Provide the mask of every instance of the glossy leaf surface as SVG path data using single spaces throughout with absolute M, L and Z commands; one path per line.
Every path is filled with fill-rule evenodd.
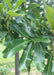
M 20 50 L 22 50 L 25 46 L 27 42 L 22 39 L 16 39 L 8 43 L 7 47 L 6 48 L 3 52 L 2 56 L 5 58 L 8 58 L 12 56 L 17 52 Z
M 24 28 L 22 28 L 22 23 L 21 25 L 20 22 L 17 26 L 17 24 L 13 24 L 12 27 L 12 28 L 14 31 L 22 36 L 27 38 L 28 37 L 30 36 L 25 32 Z M 20 24 L 21 26 L 21 27 L 19 26 Z
M 18 0 L 16 3 L 16 7 L 15 5 L 14 10 L 20 6 L 25 0 Z
M 3 5 L 3 3 L 0 3 L 0 13 L 2 13 Z
M 32 54 L 31 56 L 32 52 L 32 42 L 30 42 L 26 48 L 24 50 L 21 58 L 19 64 L 19 71 L 22 71 L 27 70 L 30 65 L 30 63 L 32 59 Z
M 50 39 L 45 37 L 40 36 L 38 37 L 33 39 L 34 41 L 39 42 L 50 43 L 52 41 Z
M 11 16 L 20 16 L 20 14 L 14 12 L 14 11 L 11 10 L 6 13 L 9 14 Z
M 48 59 L 47 65 L 46 65 L 42 75 L 52 75 L 52 57 L 51 55 Z
M 4 0 L 5 3 L 6 1 L 6 3 L 11 10 L 12 8 L 11 0 Z
M 44 70 L 44 66 L 45 56 L 44 56 L 42 47 L 40 43 L 36 43 L 34 50 L 34 59 L 33 57 L 35 65 L 37 69 L 41 72 Z
M 40 5 L 36 3 L 32 3 L 28 6 L 28 10 L 29 8 L 30 10 L 40 6 Z
M 51 29 L 54 30 L 54 11 L 50 6 L 46 5 L 46 14 L 49 24 Z
M 5 31 L 0 31 L 0 42 L 7 34 L 7 32 Z

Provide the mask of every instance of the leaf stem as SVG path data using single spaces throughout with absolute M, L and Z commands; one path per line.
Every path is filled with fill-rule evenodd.
M 9 15 L 6 21 L 6 23 L 7 23 L 10 17 L 10 15 Z

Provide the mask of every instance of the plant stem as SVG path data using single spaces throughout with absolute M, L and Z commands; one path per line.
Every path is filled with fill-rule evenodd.
M 7 23 L 10 17 L 9 15 L 6 21 L 6 23 Z
M 15 55 L 15 75 L 20 75 L 19 72 L 18 68 L 19 60 L 19 53 L 18 51 Z

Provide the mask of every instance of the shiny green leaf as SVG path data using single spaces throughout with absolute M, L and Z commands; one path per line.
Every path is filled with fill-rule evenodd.
M 33 41 L 38 42 L 49 43 L 52 41 L 50 39 L 45 37 L 40 36 L 38 37 L 33 39 Z
M 2 13 L 3 5 L 4 4 L 0 3 L 0 13 Z
M 23 22 L 23 27 L 26 33 L 31 37 L 36 37 L 36 33 L 35 32 L 32 28 L 32 26 L 29 20 L 27 18 L 26 21 Z
M 27 70 L 30 65 L 32 58 L 32 54 L 31 56 L 32 50 L 32 42 L 30 42 L 24 50 L 24 51 L 20 60 L 19 65 L 19 71 L 22 71 Z
M 30 10 L 40 6 L 40 5 L 36 3 L 31 3 L 33 4 L 28 5 L 28 9 L 30 9 Z
M 6 3 L 11 10 L 12 8 L 11 0 L 4 0 L 5 3 L 6 1 Z
M 48 59 L 47 65 L 46 65 L 42 75 L 52 75 L 52 57 L 51 55 Z
M 27 18 L 28 18 L 32 20 L 36 20 L 37 19 L 33 14 L 29 13 L 27 14 Z
M 7 34 L 7 32 L 5 31 L 0 31 L 0 41 L 2 41 L 2 40 Z
M 41 72 L 43 71 L 45 66 L 44 65 L 45 58 L 42 47 L 40 43 L 36 43 L 34 50 L 34 59 L 33 57 L 35 65 L 37 69 Z
M 21 25 L 20 22 L 17 26 L 17 24 L 13 24 L 12 27 L 12 28 L 14 31 L 22 36 L 27 38 L 28 37 L 30 36 L 25 32 L 24 28 L 22 28 L 22 23 Z M 21 26 L 19 26 L 20 24 Z
M 16 3 L 15 8 L 14 6 L 14 10 L 20 6 L 25 0 L 18 0 Z
M 46 14 L 49 24 L 51 29 L 54 30 L 54 11 L 50 6 L 46 5 L 45 4 L 46 10 Z
M 8 58 L 14 55 L 15 55 L 15 53 L 21 50 L 25 47 L 26 43 L 28 43 L 28 41 L 24 41 L 23 39 L 16 39 L 8 43 L 7 47 L 6 48 L 3 52 L 2 55 L 4 58 Z
M 14 11 L 11 10 L 6 13 L 9 14 L 11 16 L 20 16 L 20 14 L 14 12 Z

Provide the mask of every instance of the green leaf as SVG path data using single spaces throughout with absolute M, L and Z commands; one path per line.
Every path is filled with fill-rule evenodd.
M 17 36 L 11 34 L 13 33 L 8 33 L 6 37 L 5 36 L 5 40 L 4 44 L 7 45 L 10 41 L 14 40 L 15 36 L 16 38 Z
M 33 39 L 33 41 L 38 42 L 49 43 L 52 41 L 50 39 L 45 37 L 40 36 L 38 37 Z
M 27 6 L 29 7 L 26 9 L 30 9 L 30 10 L 40 6 L 40 5 L 36 3 L 33 3 Z
M 34 62 L 37 69 L 38 70 L 41 72 L 43 71 L 45 66 L 44 65 L 45 58 L 42 47 L 40 43 L 36 43 L 34 50 Z
M 13 9 L 12 8 L 11 0 L 4 0 L 4 2 L 6 2 L 7 6 L 8 4 L 9 9 Z
M 22 18 L 22 17 L 15 20 L 17 21 L 11 24 L 13 25 L 11 25 L 13 30 L 17 33 L 24 37 L 28 38 L 33 37 L 37 36 L 36 35 L 33 30 L 31 26 L 30 27 L 30 23 L 29 25 L 27 21 L 25 23 L 25 20 L 23 19 Z M 24 21 L 21 21 L 23 20 L 24 20 Z M 17 24 L 16 25 L 16 23 L 17 23 Z M 21 19 L 21 20 L 20 20 L 20 19 Z
M 9 14 L 11 16 L 22 16 L 19 14 L 14 12 L 14 11 L 11 10 L 6 13 Z
M 46 5 L 45 4 L 46 10 L 46 14 L 49 24 L 51 29 L 54 30 L 54 11 L 50 6 Z
M 17 33 L 24 37 L 28 38 L 29 37 L 27 33 L 25 32 L 24 28 L 22 28 L 22 24 L 19 23 L 17 26 L 17 24 L 13 24 L 12 27 L 13 30 Z M 21 26 L 19 26 L 20 24 Z
M 36 37 L 36 33 L 35 32 L 32 28 L 33 28 L 30 21 L 29 20 L 25 18 L 25 21 L 23 23 L 23 27 L 26 33 L 31 37 Z
M 46 65 L 42 75 L 52 75 L 52 54 L 48 59 L 47 65 Z
M 2 40 L 7 34 L 7 32 L 5 31 L 0 31 L 0 41 L 2 41 Z
M 33 15 L 38 19 L 42 16 L 40 16 L 40 12 L 39 8 L 36 8 L 31 11 L 33 11 Z
M 3 4 L 1 2 L 0 4 L 0 13 L 2 13 L 3 8 Z
M 29 13 L 27 14 L 27 18 L 28 18 L 32 20 L 36 20 L 37 19 L 33 14 Z
M 14 10 L 20 6 L 25 0 L 18 0 L 16 3 L 16 7 L 15 5 Z
M 2 55 L 4 58 L 8 58 L 14 55 L 15 55 L 15 53 L 21 50 L 25 47 L 26 43 L 27 43 L 29 42 L 22 39 L 16 39 L 12 41 L 8 43 L 8 44 L 5 50 L 3 51 Z
M 32 59 L 32 55 L 31 55 L 33 47 L 32 49 L 32 42 L 30 42 L 24 50 L 24 51 L 20 60 L 19 65 L 19 71 L 22 71 L 27 70 L 30 65 Z

